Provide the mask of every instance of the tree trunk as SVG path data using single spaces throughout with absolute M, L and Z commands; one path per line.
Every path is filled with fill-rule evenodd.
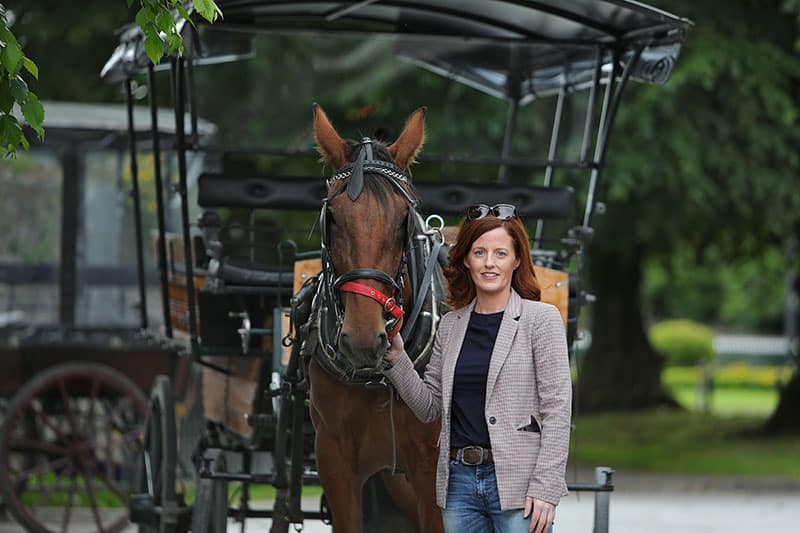
M 640 292 L 642 273 L 642 250 L 637 246 L 626 245 L 613 236 L 632 235 L 630 230 L 613 231 L 612 220 L 604 220 L 598 232 L 607 246 L 599 242 L 590 251 L 587 290 L 598 298 L 590 307 L 592 314 L 592 343 L 579 368 L 576 404 L 581 412 L 638 409 L 656 406 L 678 406 L 674 399 L 666 393 L 661 384 L 661 373 L 664 362 L 662 357 L 653 350 L 645 333 L 641 311 Z M 617 225 L 626 224 L 621 213 L 616 213 Z
M 780 396 L 778 406 L 768 420 L 763 429 L 764 433 L 771 435 L 784 434 L 800 434 L 800 371 L 796 370 L 788 383 L 783 389 Z

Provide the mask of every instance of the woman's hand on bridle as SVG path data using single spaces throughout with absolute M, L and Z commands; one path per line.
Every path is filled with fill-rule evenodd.
M 404 342 L 401 335 L 398 333 L 393 337 L 388 346 L 386 355 L 384 357 L 385 361 L 392 365 L 396 363 L 405 353 L 404 346 Z

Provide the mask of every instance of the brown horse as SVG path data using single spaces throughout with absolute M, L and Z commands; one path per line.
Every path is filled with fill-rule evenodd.
M 371 475 L 382 471 L 383 481 L 398 507 L 406 513 L 420 532 L 440 532 L 443 528 L 434 493 L 439 422 L 423 425 L 382 379 L 380 372 L 389 337 L 399 329 L 401 302 L 406 302 L 406 319 L 413 296 L 408 288 L 405 258 L 417 219 L 415 194 L 406 175 L 424 141 L 424 107 L 412 113 L 398 139 L 388 147 L 376 140 L 346 141 L 340 137 L 321 108 L 314 105 L 315 136 L 323 160 L 338 170 L 328 181 L 328 196 L 322 208 L 323 272 L 317 299 L 316 324 L 318 342 L 313 350 L 309 370 L 311 384 L 310 413 L 316 433 L 315 450 L 319 476 L 331 510 L 334 532 L 362 532 L 362 486 Z

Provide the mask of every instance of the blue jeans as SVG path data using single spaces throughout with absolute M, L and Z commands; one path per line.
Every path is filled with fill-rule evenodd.
M 467 466 L 451 459 L 446 506 L 442 511 L 445 533 L 528 533 L 530 518 L 523 517 L 523 509 L 501 510 L 494 465 Z M 547 530 L 552 533 L 552 526 Z

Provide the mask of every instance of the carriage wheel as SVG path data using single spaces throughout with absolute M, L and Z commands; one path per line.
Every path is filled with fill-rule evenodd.
M 192 533 L 224 533 L 227 529 L 228 501 L 228 481 L 206 478 L 199 480 L 192 516 L 192 524 L 191 529 Z M 205 459 L 210 460 L 215 472 L 226 472 L 226 464 L 224 454 L 218 450 L 207 451 Z
M 138 495 L 146 495 L 150 503 L 158 512 L 151 522 L 139 525 L 139 533 L 175 533 L 186 528 L 180 527 L 183 504 L 179 504 L 176 494 L 177 448 L 175 409 L 171 383 L 167 376 L 161 375 L 156 377 L 149 401 L 142 452 L 138 462 L 136 487 Z
M 110 367 L 95 363 L 78 362 L 54 366 L 36 375 L 19 390 L 8 405 L 5 421 L 0 429 L 0 493 L 5 504 L 16 520 L 30 532 L 73 531 L 117 532 L 128 524 L 128 497 L 133 485 L 135 459 L 146 409 L 146 398 L 132 380 Z

